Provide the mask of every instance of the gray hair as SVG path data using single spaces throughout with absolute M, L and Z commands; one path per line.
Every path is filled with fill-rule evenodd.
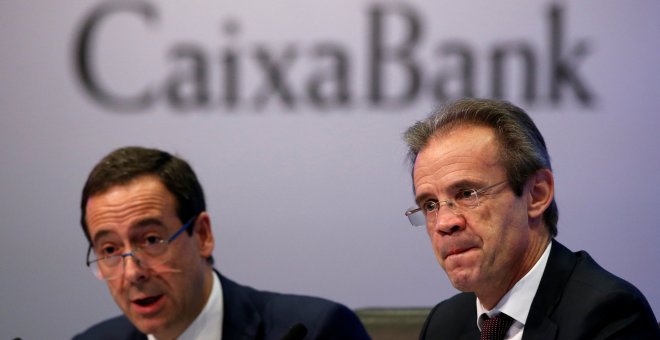
M 544 140 L 540 132 L 528 114 L 520 108 L 504 101 L 485 99 L 462 99 L 441 108 L 425 119 L 417 122 L 404 133 L 404 139 L 409 148 L 408 157 L 412 171 L 418 154 L 428 143 L 432 137 L 445 133 L 461 125 L 476 125 L 489 127 L 493 129 L 499 144 L 499 158 L 507 173 L 507 180 L 514 193 L 520 198 L 526 181 L 539 169 L 547 169 L 552 170 L 550 160 Z M 542 217 L 547 229 L 553 237 L 557 235 L 558 207 L 554 198 Z

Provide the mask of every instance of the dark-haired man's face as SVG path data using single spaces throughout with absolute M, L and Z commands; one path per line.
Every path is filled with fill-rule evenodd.
M 193 236 L 183 233 L 169 245 L 163 261 L 149 267 L 140 264 L 131 256 L 125 257 L 120 265 L 118 277 L 107 281 L 110 292 L 117 304 L 134 325 L 143 333 L 152 334 L 159 338 L 175 338 L 184 331 L 203 309 L 211 290 L 213 272 L 205 260 L 212 254 L 214 243 L 208 215 L 203 211 L 195 221 Z M 142 245 L 160 239 L 166 240 L 184 224 L 177 216 L 175 198 L 155 176 L 140 177 L 125 185 L 115 186 L 104 192 L 89 198 L 86 209 L 87 223 L 96 253 L 105 251 L 125 253 L 134 251 Z

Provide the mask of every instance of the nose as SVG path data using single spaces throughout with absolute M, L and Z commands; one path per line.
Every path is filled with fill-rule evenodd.
M 465 220 L 463 216 L 455 213 L 449 208 L 445 208 L 443 209 L 439 209 L 437 212 L 436 220 L 434 225 L 430 226 L 433 230 L 432 231 L 439 233 L 443 235 L 450 235 L 464 229 L 465 227 Z
M 123 258 L 123 262 L 124 278 L 127 282 L 132 283 L 139 283 L 145 281 L 148 277 L 148 270 L 134 252 L 128 254 Z

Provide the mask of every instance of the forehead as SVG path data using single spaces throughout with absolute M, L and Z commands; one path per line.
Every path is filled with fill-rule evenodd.
M 499 144 L 492 128 L 478 125 L 461 125 L 440 133 L 430 139 L 428 143 L 418 154 L 415 163 L 413 177 L 417 191 L 421 185 L 432 184 L 436 186 L 443 184 L 450 185 L 460 181 L 473 181 L 477 183 L 492 180 L 501 180 L 505 173 L 504 169 L 499 161 Z
M 103 192 L 89 198 L 86 208 L 86 216 L 89 232 L 92 237 L 101 230 L 118 232 L 131 226 L 141 220 L 148 219 L 158 219 L 162 220 L 176 216 L 175 201 L 174 197 L 166 188 L 157 177 L 149 176 L 135 178 L 126 184 L 114 186 Z

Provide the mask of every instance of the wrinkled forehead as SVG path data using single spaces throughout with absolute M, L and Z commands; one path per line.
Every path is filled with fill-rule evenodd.
M 440 181 L 461 181 L 467 178 L 476 179 L 490 177 L 501 177 L 504 170 L 500 163 L 499 148 L 493 129 L 488 127 L 467 125 L 469 126 L 459 126 L 440 134 L 435 135 L 418 154 L 413 169 L 413 181 L 416 189 L 420 183 L 434 183 Z
M 103 193 L 92 196 L 88 201 L 86 208 L 86 217 L 89 231 L 92 238 L 99 228 L 108 229 L 126 229 L 133 225 L 137 225 L 140 220 L 151 219 L 163 219 L 176 217 L 175 202 L 174 196 L 169 192 L 159 180 L 155 178 L 146 177 L 126 184 L 114 186 L 110 188 Z
M 495 128 L 484 123 L 464 121 L 452 121 L 440 126 L 438 126 L 428 138 L 424 146 L 419 149 L 413 162 L 415 162 L 417 157 L 428 148 L 430 144 L 447 139 L 457 140 L 461 136 L 466 136 L 466 138 L 475 138 L 480 135 L 481 136 L 490 138 L 492 143 L 499 147 L 500 143 L 499 137 Z
M 419 152 L 415 160 L 415 166 L 417 166 L 421 157 L 423 161 L 430 160 L 440 161 L 438 160 L 459 162 L 462 157 L 478 157 L 490 163 L 493 163 L 499 160 L 499 143 L 494 129 L 490 127 L 482 125 L 463 124 L 452 126 L 438 131 L 431 136 L 426 144 Z

